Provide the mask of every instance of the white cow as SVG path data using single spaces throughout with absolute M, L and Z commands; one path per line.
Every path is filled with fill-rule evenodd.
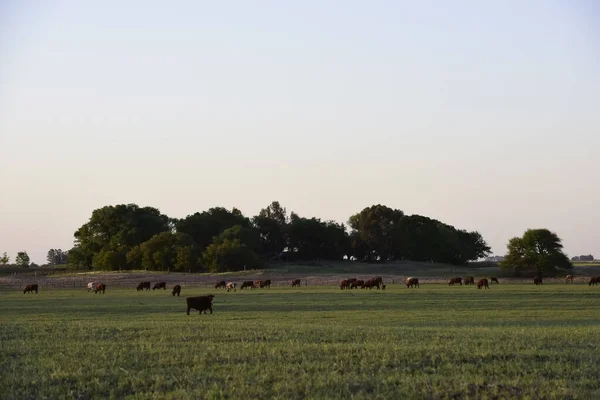
M 95 290 L 96 284 L 95 282 L 89 282 L 87 285 L 88 293 L 91 290 Z
M 230 282 L 226 284 L 226 291 L 229 292 L 233 289 L 234 293 L 236 290 L 236 286 L 237 286 L 235 282 Z

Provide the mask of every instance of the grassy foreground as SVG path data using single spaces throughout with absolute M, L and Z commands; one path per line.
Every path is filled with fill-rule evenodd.
M 585 399 L 600 398 L 600 313 L 600 288 L 583 285 L 494 285 L 490 290 L 430 284 L 414 290 L 391 284 L 386 291 L 342 291 L 332 288 L 270 289 L 229 292 L 184 287 L 182 298 L 172 297 L 169 291 L 108 290 L 104 296 L 80 290 L 41 290 L 38 295 L 0 290 L 0 397 L 4 399 L 63 398 L 215 399 L 228 398 L 295 399 L 312 398 L 399 399 L 536 398 Z M 185 296 L 216 293 L 214 315 L 185 314 Z

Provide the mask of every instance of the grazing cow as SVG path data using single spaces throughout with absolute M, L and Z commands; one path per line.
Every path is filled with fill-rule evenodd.
M 241 290 L 245 288 L 253 288 L 254 286 L 254 282 L 252 281 L 244 281 L 240 287 Z
M 260 288 L 261 286 L 263 281 L 261 280 L 255 280 L 253 283 L 253 288 Z
M 378 291 L 380 288 L 380 282 L 378 279 L 374 278 L 368 280 L 364 283 L 363 288 L 373 289 L 371 288 L 376 287 L 377 287 Z
M 346 289 L 350 289 L 350 285 L 348 280 L 342 280 L 340 283 L 340 289 L 342 290 Z
M 97 284 L 94 290 L 94 293 L 102 292 L 102 294 L 104 294 L 106 289 L 106 285 L 102 283 L 98 283 L 100 284 Z
M 34 290 L 37 295 L 38 291 L 38 288 L 39 290 L 38 284 L 29 284 L 31 285 L 26 285 L 26 286 L 23 292 L 25 295 L 25 293 L 34 292 Z
M 260 288 L 266 288 L 264 287 L 270 288 L 271 282 L 271 281 L 272 280 L 268 279 L 264 281 L 260 281 L 260 285 L 259 283 Z
M 498 279 L 495 277 L 491 277 L 491 283 L 499 283 Z
M 566 278 L 566 283 L 570 283 L 569 282 L 573 283 L 574 276 L 572 275 L 567 275 Z
M 145 289 L 149 291 L 151 286 L 150 282 L 142 282 L 140 283 L 139 283 L 136 290 L 138 291 L 143 290 Z
M 301 279 L 296 279 L 292 281 L 292 287 L 298 286 L 299 288 L 301 285 Z
M 158 282 L 160 283 L 156 283 L 153 287 L 152 290 L 163 288 L 165 291 L 166 289 L 166 283 L 164 282 Z
M 533 282 L 535 285 L 539 285 L 543 284 L 543 281 L 542 276 L 536 276 L 535 278 L 534 276 Z
M 463 279 L 465 285 L 473 284 L 473 285 L 475 284 L 474 277 L 472 276 L 468 276 Z
M 590 281 L 589 282 L 589 286 L 600 284 L 600 276 L 598 277 L 591 277 Z
M 407 288 L 413 287 L 419 287 L 419 282 L 417 278 L 412 277 L 408 277 L 405 281 Z
M 186 298 L 187 308 L 187 315 L 189 315 L 191 309 L 198 309 L 200 316 L 204 310 L 205 315 L 207 310 L 212 314 L 213 313 L 212 308 L 212 301 L 215 296 L 211 294 L 206 296 L 190 297 Z
M 352 282 L 350 286 L 351 289 L 358 288 L 364 288 L 364 284 L 366 283 L 362 280 L 357 280 L 353 282 Z
M 449 278 L 448 283 L 449 287 L 451 285 L 457 284 L 460 284 L 462 287 L 462 278 L 460 277 L 452 277 L 454 278 Z
M 378 276 L 371 279 L 376 283 L 377 288 L 379 289 L 382 284 L 383 286 L 383 280 L 381 276 Z
M 486 287 L 484 288 L 489 289 L 489 284 L 487 279 L 485 278 L 481 279 L 477 282 L 477 289 L 481 289 L 482 287 Z
M 232 290 L 235 292 L 236 290 L 236 286 L 237 286 L 235 282 L 228 282 L 226 286 L 226 291 L 229 292 Z
M 349 278 L 351 279 L 347 279 L 349 285 L 353 284 L 352 283 L 357 281 L 357 278 Z
M 177 295 L 179 298 L 181 291 L 181 286 L 179 285 L 175 285 L 173 288 L 172 294 L 173 296 Z
M 216 283 L 214 287 L 216 288 L 214 289 L 225 288 L 226 288 L 226 281 L 220 281 Z
M 87 291 L 90 292 L 88 291 L 93 290 L 95 289 L 95 285 L 97 285 L 93 282 L 89 282 L 87 285 Z

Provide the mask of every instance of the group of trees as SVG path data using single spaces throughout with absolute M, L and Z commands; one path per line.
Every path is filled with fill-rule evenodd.
M 18 252 L 15 258 L 15 264 L 18 266 L 25 267 L 29 267 L 30 265 L 30 258 L 27 252 L 25 251 L 21 251 L 19 252 Z M 5 251 L 0 258 L 0 265 L 5 266 L 9 264 L 10 262 L 10 258 Z
M 154 207 L 140 207 L 135 204 L 108 206 L 93 211 L 91 219 L 75 232 L 75 245 L 68 253 L 68 262 L 78 266 L 110 270 L 144 268 L 154 270 L 189 271 L 207 271 L 216 272 L 260 267 L 269 260 L 333 260 L 352 259 L 363 261 L 411 260 L 461 264 L 489 255 L 490 248 L 479 233 L 461 230 L 436 220 L 417 215 L 405 215 L 402 211 L 381 205 L 368 207 L 349 218 L 348 226 L 331 221 L 302 217 L 292 211 L 288 216 L 287 210 L 275 201 L 251 218 L 244 216 L 240 210 L 217 207 L 189 215 L 183 219 L 169 218 Z

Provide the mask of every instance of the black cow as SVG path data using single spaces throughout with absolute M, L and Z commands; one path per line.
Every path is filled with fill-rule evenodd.
M 150 286 L 151 286 L 150 282 L 143 282 L 139 283 L 136 289 L 138 291 L 146 289 L 146 290 L 150 290 Z
M 175 285 L 173 288 L 172 294 L 173 296 L 177 295 L 179 298 L 181 291 L 181 286 L 179 285 Z
M 152 290 L 163 288 L 165 291 L 166 289 L 166 282 L 158 282 L 160 283 L 156 283 L 153 287 Z
M 212 301 L 215 296 L 211 294 L 204 296 L 190 297 L 186 298 L 187 308 L 187 315 L 189 315 L 191 309 L 195 309 L 199 311 L 199 314 L 202 314 L 203 310 L 206 315 L 206 310 L 209 310 L 212 315 Z
M 34 292 L 34 290 L 37 295 L 38 291 L 38 284 L 29 284 L 31 285 L 26 285 L 26 286 L 23 292 L 25 295 L 25 293 Z

